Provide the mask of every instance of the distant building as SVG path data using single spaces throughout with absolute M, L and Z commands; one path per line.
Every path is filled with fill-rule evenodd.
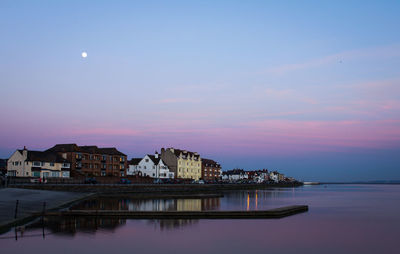
M 242 169 L 232 169 L 234 170 L 229 170 L 222 173 L 222 180 L 227 181 L 233 182 L 241 180 L 248 179 L 248 173 Z
M 170 171 L 174 172 L 176 178 L 182 178 L 198 180 L 201 178 L 201 172 L 202 164 L 200 155 L 198 153 L 189 151 L 171 148 L 165 148 L 167 149 L 161 148 L 161 156 L 162 160 L 166 163 L 170 170 Z
M 55 152 L 62 156 L 65 159 L 71 163 L 71 176 L 126 176 L 127 166 L 127 156 L 119 151 L 115 148 L 99 148 L 96 146 L 79 146 L 75 144 L 58 144 L 47 150 L 47 152 Z
M 65 159 L 61 156 L 56 153 L 51 152 L 47 152 L 35 151 L 27 150 L 25 146 L 23 150 L 16 150 L 8 160 L 7 167 L 8 176 L 25 177 L 70 177 L 70 163 Z
M 220 178 L 221 176 L 221 165 L 213 160 L 203 158 L 202 160 L 201 158 L 202 164 L 202 176 L 201 174 L 202 179 L 207 181 L 216 180 Z
M 280 173 L 276 171 L 271 171 L 269 175 L 270 179 L 271 180 L 277 183 L 278 182 L 280 181 Z
M 174 178 L 174 172 L 171 172 L 168 167 L 161 158 L 161 157 L 156 151 L 155 155 L 148 155 L 144 156 L 141 160 L 140 158 L 135 158 L 128 162 L 129 166 L 127 174 L 130 175 L 135 175 L 148 176 L 154 178 Z
M 267 169 L 264 169 L 260 170 L 248 171 L 248 178 L 253 181 L 257 183 L 262 183 L 269 180 L 269 173 Z

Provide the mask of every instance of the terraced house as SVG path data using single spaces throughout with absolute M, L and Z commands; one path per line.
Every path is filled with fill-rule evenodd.
M 8 160 L 7 169 L 9 176 L 24 177 L 40 177 L 44 178 L 53 177 L 70 177 L 70 163 L 65 159 L 61 156 L 56 153 L 49 152 L 35 151 L 27 150 L 25 146 L 23 150 L 16 150 Z
M 99 148 L 96 146 L 79 146 L 75 144 L 58 144 L 47 150 L 47 152 L 55 152 L 62 156 L 65 159 L 71 163 L 71 176 L 126 176 L 127 164 L 127 156 L 119 151 L 115 148 Z
M 202 179 L 207 181 L 211 181 L 218 180 L 221 176 L 221 165 L 213 160 L 209 159 L 204 159 L 203 157 L 202 162 Z
M 176 178 L 182 178 L 198 180 L 201 178 L 201 170 L 202 164 L 200 155 L 198 153 L 189 151 L 171 148 L 165 148 L 167 149 L 161 148 L 161 156 L 162 160 L 166 163 L 170 171 L 174 172 Z

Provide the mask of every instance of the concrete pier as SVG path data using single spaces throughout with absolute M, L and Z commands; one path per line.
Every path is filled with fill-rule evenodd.
M 34 190 L 10 188 L 3 189 L 0 189 L 0 233 L 12 226 L 21 224 L 35 217 L 35 214 L 43 211 L 43 209 L 49 210 L 58 208 L 65 206 L 82 199 L 83 199 L 93 195 L 88 193 L 67 192 Z
M 75 210 L 52 212 L 47 212 L 44 216 L 72 216 L 77 217 L 81 216 L 102 217 L 116 217 L 134 219 L 264 219 L 281 218 L 292 215 L 308 211 L 308 206 L 304 205 L 295 205 L 268 210 L 254 211 L 126 211 L 104 210 Z

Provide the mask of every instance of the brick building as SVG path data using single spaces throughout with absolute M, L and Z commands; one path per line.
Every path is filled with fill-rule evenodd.
M 51 152 L 56 152 L 71 163 L 71 176 L 126 176 L 127 164 L 127 156 L 119 151 L 115 148 L 99 148 L 96 146 L 79 146 L 75 144 L 58 144 L 46 151 Z
M 202 179 L 207 181 L 216 180 L 220 179 L 221 175 L 221 165 L 213 160 L 203 158 L 202 161 L 202 170 L 201 175 Z

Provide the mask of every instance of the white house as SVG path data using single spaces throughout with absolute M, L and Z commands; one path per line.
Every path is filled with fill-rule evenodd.
M 143 159 L 137 158 L 133 158 L 129 163 L 129 167 L 127 175 L 135 175 L 148 176 L 154 178 L 174 178 L 174 172 L 171 172 L 158 153 L 154 155 L 145 155 Z
M 242 169 L 232 169 L 234 170 L 229 170 L 222 173 L 222 180 L 224 181 L 228 181 L 233 182 L 241 180 L 248 179 L 248 174 Z
M 59 155 L 55 153 L 47 152 L 35 151 L 27 150 L 25 146 L 24 149 L 15 151 L 8 160 L 7 167 L 8 176 L 25 177 L 70 177 L 70 163 Z
M 269 176 L 270 180 L 271 180 L 277 183 L 279 182 L 279 176 L 280 174 L 276 171 L 271 171 Z

